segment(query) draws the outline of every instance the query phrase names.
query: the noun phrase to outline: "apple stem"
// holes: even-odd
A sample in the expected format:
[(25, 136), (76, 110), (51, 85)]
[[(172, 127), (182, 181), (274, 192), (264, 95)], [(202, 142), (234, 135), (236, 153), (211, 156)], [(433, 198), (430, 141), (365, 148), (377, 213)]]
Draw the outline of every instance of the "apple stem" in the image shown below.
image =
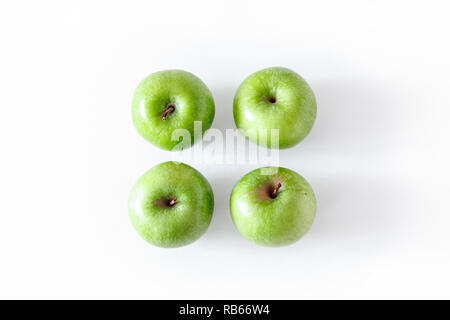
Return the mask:
[(278, 183), (273, 189), (271, 195), (271, 196), (273, 199), (277, 197), (279, 193), (279, 190), (281, 187), (282, 186), (281, 183)]
[(169, 206), (171, 207), (175, 205), (178, 201), (177, 199), (172, 199), (171, 201), (170, 199)]
[(174, 112), (175, 110), (175, 106), (173, 104), (169, 104), (166, 109), (163, 115), (162, 119), (164, 122), (167, 118), (167, 117), (169, 114)]

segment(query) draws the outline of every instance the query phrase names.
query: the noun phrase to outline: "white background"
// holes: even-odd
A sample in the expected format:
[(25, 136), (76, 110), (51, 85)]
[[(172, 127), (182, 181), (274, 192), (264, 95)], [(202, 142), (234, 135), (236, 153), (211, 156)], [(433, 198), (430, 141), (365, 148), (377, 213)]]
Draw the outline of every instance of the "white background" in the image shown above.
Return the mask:
[[(0, 298), (225, 298), (450, 298), (450, 169), (450, 83), (449, 6), (447, 1), (202, 1), (4, 1), (0, 6), (0, 195)], [(173, 68), (185, 69), (199, 76), (210, 88), (216, 101), (215, 129), (233, 128), (232, 100), (239, 83), (251, 73), (268, 66), (285, 66), (298, 72), (310, 83), (318, 99), (318, 116), (311, 134), (298, 146), (281, 152), (281, 165), (302, 173), (314, 187), (318, 201), (317, 219), (307, 236), (293, 246), (267, 249), (248, 242), (235, 229), (230, 218), (228, 202), (232, 186), (254, 165), (194, 165), (212, 184), (216, 200), (214, 218), (206, 234), (194, 244), (180, 249), (158, 249), (141, 240), (129, 222), (127, 211), (128, 192), (138, 177), (155, 164), (170, 159), (171, 155), (150, 145), (137, 134), (131, 122), (131, 96), (139, 81), (152, 72)]]

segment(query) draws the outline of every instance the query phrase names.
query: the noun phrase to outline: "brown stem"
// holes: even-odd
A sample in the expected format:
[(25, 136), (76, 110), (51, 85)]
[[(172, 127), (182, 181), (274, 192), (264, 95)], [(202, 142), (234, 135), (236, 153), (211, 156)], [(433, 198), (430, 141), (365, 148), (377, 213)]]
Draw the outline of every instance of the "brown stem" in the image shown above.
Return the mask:
[(277, 197), (279, 193), (279, 190), (281, 187), (282, 186), (281, 183), (278, 183), (273, 189), (271, 195), (271, 196), (273, 199)]
[(169, 104), (166, 109), (163, 115), (162, 119), (164, 122), (167, 118), (167, 116), (175, 111), (175, 106), (173, 104)]
[(171, 207), (175, 205), (178, 201), (177, 199), (172, 199), (171, 201), (170, 199), (169, 206)]

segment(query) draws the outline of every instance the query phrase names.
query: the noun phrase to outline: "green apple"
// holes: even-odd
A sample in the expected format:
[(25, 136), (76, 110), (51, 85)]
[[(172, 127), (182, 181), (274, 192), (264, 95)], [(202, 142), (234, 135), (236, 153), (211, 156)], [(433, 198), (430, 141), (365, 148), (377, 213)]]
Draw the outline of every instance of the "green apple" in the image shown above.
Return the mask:
[[(306, 137), (313, 126), (316, 116), (316, 100), (312, 90), (305, 80), (292, 70), (280, 67), (273, 67), (258, 71), (245, 79), (237, 90), (234, 99), (234, 117), (236, 125), (245, 136), (252, 141), (264, 146), (283, 149), (294, 146)], [(279, 130), (277, 135), (272, 133), (272, 129)]]
[(232, 219), (236, 227), (245, 238), (258, 244), (268, 246), (282, 246), (294, 243), (307, 233), (313, 222), (316, 210), (316, 201), (314, 193), (308, 182), (299, 174), (289, 169), (278, 167), (265, 167), (253, 171), (244, 176), (234, 187), (230, 199), (230, 206)]
[(193, 168), (185, 164), (170, 161), (159, 164), (153, 167), (140, 177), (132, 189), (129, 198), (129, 216), (134, 227), (140, 236), (151, 244), (161, 247), (180, 247), (191, 243), (198, 239), (207, 229), (211, 221), (214, 207), (214, 198), (212, 188), (203, 175)]
[[(212, 94), (205, 84), (196, 76), (188, 72), (180, 70), (167, 70), (154, 73), (150, 75), (139, 84), (135, 91), (132, 102), (132, 114), (133, 122), (139, 134), (151, 143), (160, 148), (167, 150), (172, 150), (181, 143), (186, 146), (191, 146), (198, 137), (194, 137), (194, 121), (201, 121), (201, 135), (211, 127), (214, 118), (215, 110)], [(183, 141), (184, 137), (177, 135), (173, 136), (175, 129), (185, 129), (189, 134), (190, 141)]]

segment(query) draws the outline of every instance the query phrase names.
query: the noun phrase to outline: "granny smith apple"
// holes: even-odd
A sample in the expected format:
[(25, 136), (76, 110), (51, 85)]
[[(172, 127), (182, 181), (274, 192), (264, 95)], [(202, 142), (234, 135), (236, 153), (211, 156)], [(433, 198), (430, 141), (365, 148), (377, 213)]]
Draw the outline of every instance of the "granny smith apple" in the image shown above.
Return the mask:
[[(180, 70), (166, 70), (151, 74), (140, 83), (135, 91), (132, 102), (132, 116), (134, 125), (141, 136), (151, 143), (160, 148), (167, 150), (172, 150), (181, 143), (186, 146), (191, 146), (194, 142), (194, 121), (201, 122), (201, 134), (211, 127), (215, 112), (214, 101), (211, 92), (203, 82), (197, 77), (191, 73)], [(184, 129), (189, 133), (190, 141), (183, 141), (183, 136), (177, 135), (173, 136), (175, 129)]]
[[(270, 148), (288, 148), (294, 146), (306, 137), (313, 126), (316, 116), (316, 101), (313, 91), (304, 79), (294, 71), (281, 67), (273, 67), (258, 71), (245, 79), (237, 90), (234, 99), (234, 117), (236, 125), (245, 136), (252, 141)], [(278, 129), (278, 136), (272, 133), (272, 129)]]
[(239, 232), (247, 239), (261, 245), (270, 246), (282, 246), (294, 243), (307, 233), (313, 222), (316, 210), (316, 200), (313, 190), (308, 182), (299, 174), (289, 169), (278, 167), (265, 167), (253, 171), (244, 176), (234, 187), (230, 199), (230, 206), (232, 219)]
[(132, 189), (129, 198), (129, 216), (134, 227), (140, 236), (151, 244), (161, 247), (180, 247), (191, 243), (198, 239), (207, 229), (212, 217), (214, 205), (214, 198), (212, 188), (203, 175), (193, 168), (185, 164), (170, 161), (159, 164), (153, 167), (140, 177)]

